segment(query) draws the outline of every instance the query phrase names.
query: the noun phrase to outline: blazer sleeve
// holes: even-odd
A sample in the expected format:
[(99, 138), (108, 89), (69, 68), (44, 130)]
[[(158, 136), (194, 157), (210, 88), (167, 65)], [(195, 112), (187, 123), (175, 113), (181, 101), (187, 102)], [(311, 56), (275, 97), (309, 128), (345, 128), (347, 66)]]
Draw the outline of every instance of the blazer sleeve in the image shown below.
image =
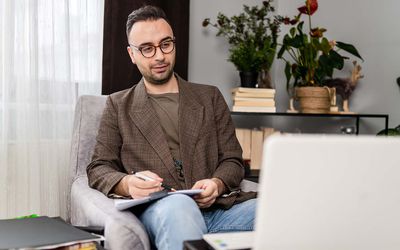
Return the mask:
[(119, 131), (118, 122), (118, 115), (117, 110), (110, 96), (109, 96), (106, 102), (106, 105), (102, 116), (98, 133), (96, 140), (97, 140), (91, 162), (87, 167), (87, 173), (89, 182), (89, 186), (102, 192), (106, 195), (110, 194), (113, 188), (126, 174), (121, 162), (120, 155), (120, 151), (122, 143), (122, 139)]
[(235, 128), (232, 121), (229, 109), (220, 91), (215, 87), (214, 98), (213, 98), (215, 113), (215, 121), (218, 139), (218, 165), (213, 175), (213, 176), (222, 180), (226, 186), (228, 192), (238, 189), (241, 181), (244, 177), (244, 169), (242, 157), (242, 150), (235, 134)]

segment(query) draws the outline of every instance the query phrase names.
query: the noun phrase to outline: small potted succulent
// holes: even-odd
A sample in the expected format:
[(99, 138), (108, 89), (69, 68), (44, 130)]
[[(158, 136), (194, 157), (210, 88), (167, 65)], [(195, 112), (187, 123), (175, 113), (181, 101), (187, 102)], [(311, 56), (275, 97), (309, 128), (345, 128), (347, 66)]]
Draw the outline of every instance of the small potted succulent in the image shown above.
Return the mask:
[(218, 14), (216, 23), (214, 23), (208, 18), (204, 19), (203, 23), (203, 27), (212, 26), (218, 30), (217, 36), (221, 36), (226, 37), (230, 46), (230, 50), (229, 61), (232, 62), (240, 73), (242, 87), (256, 87), (258, 77), (260, 72), (267, 76), (262, 85), (260, 82), (259, 86), (264, 85), (270, 85), (263, 87), (271, 87), (270, 83), (265, 83), (270, 78), (268, 73), (276, 54), (278, 32), (280, 23), (277, 17), (272, 17), (271, 13), (275, 11), (274, 7), (271, 4), (273, 0), (263, 1), (262, 6), (258, 6), (250, 7), (244, 4), (242, 13), (229, 17), (221, 13)]
[[(284, 24), (293, 26), (283, 38), (282, 44), (277, 55), (278, 58), (286, 61), (285, 73), (287, 80), (287, 89), (292, 91), (295, 97), (311, 97), (300, 100), (300, 108), (302, 112), (329, 112), (329, 108), (333, 97), (329, 87), (337, 83), (342, 83), (342, 81), (332, 81), (334, 70), (341, 70), (344, 65), (344, 61), (349, 58), (340, 54), (340, 50), (345, 51), (359, 59), (363, 60), (356, 48), (353, 45), (333, 40), (328, 40), (324, 35), (327, 29), (318, 27), (312, 25), (311, 16), (318, 10), (318, 4), (317, 0), (306, 0), (305, 5), (298, 8), (299, 14), (292, 19), (288, 17), (280, 17), (280, 21)], [(304, 15), (308, 24), (308, 30), (304, 32), (305, 21), (300, 20)], [(343, 80), (343, 84), (355, 84)], [(318, 99), (312, 97), (316, 94)], [(355, 64), (356, 67), (360, 67)]]

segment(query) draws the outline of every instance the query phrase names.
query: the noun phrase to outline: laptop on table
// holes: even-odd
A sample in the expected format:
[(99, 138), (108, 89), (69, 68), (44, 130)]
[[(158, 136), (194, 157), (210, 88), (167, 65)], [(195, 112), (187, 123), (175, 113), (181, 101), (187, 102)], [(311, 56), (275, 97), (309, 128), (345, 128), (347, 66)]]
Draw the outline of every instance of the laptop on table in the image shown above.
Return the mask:
[(274, 136), (265, 142), (260, 181), (253, 249), (260, 250), (301, 250), (305, 249), (310, 250), (339, 250), (400, 249), (400, 159), (398, 155), (400, 151), (400, 139), (384, 137), (340, 136)]

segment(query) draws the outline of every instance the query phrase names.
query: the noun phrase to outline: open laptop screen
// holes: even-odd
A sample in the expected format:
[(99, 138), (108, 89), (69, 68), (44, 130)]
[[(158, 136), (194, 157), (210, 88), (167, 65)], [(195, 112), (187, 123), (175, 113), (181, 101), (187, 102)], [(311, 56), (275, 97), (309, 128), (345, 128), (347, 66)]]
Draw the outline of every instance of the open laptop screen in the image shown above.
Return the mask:
[(264, 146), (263, 158), (256, 223), (255, 249), (294, 249), (298, 250), (339, 249), (400, 249), (400, 159), (399, 155), (400, 147), (400, 139), (356, 136), (274, 136), (269, 139)]

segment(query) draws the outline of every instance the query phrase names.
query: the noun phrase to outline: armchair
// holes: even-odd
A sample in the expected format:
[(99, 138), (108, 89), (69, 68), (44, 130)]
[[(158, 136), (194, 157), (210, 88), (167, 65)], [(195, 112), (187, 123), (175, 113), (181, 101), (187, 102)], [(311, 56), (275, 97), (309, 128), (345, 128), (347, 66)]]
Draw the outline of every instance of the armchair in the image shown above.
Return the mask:
[[(106, 100), (106, 96), (81, 96), (76, 105), (71, 146), (71, 156), (70, 161), (72, 174), (71, 187), (71, 191), (69, 195), (69, 215), (71, 223), (76, 226), (91, 226), (104, 228), (105, 246), (108, 249), (141, 249), (146, 250), (150, 249), (150, 243), (144, 227), (135, 215), (128, 211), (119, 211), (114, 208), (113, 200), (107, 197), (100, 192), (89, 187), (86, 172), (86, 167), (90, 161), (95, 146), (97, 133)], [(244, 180), (241, 185), (243, 190), (256, 190), (258, 184)]]

